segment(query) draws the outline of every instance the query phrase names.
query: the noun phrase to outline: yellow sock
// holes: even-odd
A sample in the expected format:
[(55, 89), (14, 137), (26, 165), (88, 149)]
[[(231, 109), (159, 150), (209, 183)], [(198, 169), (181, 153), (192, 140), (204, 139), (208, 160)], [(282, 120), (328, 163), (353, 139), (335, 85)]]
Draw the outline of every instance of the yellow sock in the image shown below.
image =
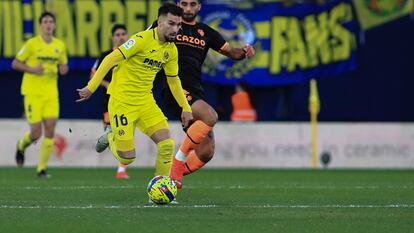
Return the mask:
[(128, 165), (135, 161), (135, 157), (133, 158), (122, 158), (118, 153), (115, 143), (114, 139), (114, 135), (112, 132), (108, 134), (108, 137), (109, 147), (112, 153), (117, 160), (121, 163), (125, 165)]
[(40, 154), (39, 163), (37, 168), (37, 172), (39, 172), (42, 170), (46, 169), (46, 166), (49, 159), (53, 152), (54, 145), (54, 141), (53, 138), (46, 138), (46, 136), (43, 140), (40, 150)]
[(28, 132), (25, 132), (23, 136), (19, 141), (18, 145), (18, 149), (21, 151), (23, 151), (30, 145), (34, 142), (30, 137), (30, 131), (26, 131)]
[(155, 172), (155, 176), (160, 175), (167, 176), (169, 175), (172, 164), (174, 148), (174, 142), (171, 138), (165, 140), (158, 143), (157, 144), (157, 154)]

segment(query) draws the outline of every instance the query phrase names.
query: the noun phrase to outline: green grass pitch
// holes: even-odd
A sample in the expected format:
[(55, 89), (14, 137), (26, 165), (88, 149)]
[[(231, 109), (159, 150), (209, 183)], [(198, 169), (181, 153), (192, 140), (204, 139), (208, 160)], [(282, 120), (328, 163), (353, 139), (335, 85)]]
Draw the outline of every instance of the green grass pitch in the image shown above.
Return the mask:
[(303, 170), (205, 169), (186, 177), (184, 181), (184, 188), (178, 192), (178, 205), (157, 206), (149, 204), (145, 189), (147, 184), (152, 177), (153, 169), (129, 169), (130, 180), (118, 180), (114, 179), (115, 169), (72, 169), (54, 168), (48, 169), (53, 178), (46, 180), (36, 178), (34, 168), (0, 168), (0, 232), (8, 233), (13, 232), (125, 232), (155, 233), (186, 232), (236, 232), (240, 233), (289, 232), (414, 232), (414, 170)]

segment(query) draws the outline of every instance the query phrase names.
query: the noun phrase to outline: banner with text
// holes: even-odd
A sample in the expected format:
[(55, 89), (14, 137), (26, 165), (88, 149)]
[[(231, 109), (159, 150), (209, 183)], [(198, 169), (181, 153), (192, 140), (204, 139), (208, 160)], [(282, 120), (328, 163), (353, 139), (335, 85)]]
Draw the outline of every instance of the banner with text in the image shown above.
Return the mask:
[[(203, 68), (205, 82), (232, 85), (242, 79), (254, 86), (279, 85), (293, 84), (307, 81), (311, 78), (330, 77), (356, 69), (356, 46), (357, 23), (353, 13), (351, 0), (335, 0), (323, 5), (311, 3), (295, 4), (287, 8), (281, 2), (270, 2), (251, 4), (236, 4), (214, 3), (221, 1), (204, 2), (200, 15), (200, 20), (218, 30), (234, 48), (249, 43), (256, 47), (256, 57), (236, 62), (214, 52), (209, 54)], [(66, 44), (70, 58), (69, 64), (72, 71), (89, 71), (95, 57), (111, 47), (111, 26), (116, 23), (125, 23), (130, 34), (143, 30), (156, 19), (158, 7), (162, 4), (160, 0), (114, 0), (108, 1), (80, 0), (39, 1), (29, 0), (2, 0), (0, 4), (0, 71), (10, 71), (11, 60), (22, 46), (25, 40), (39, 33), (38, 17), (44, 9), (57, 13), (56, 37), (63, 39)]]

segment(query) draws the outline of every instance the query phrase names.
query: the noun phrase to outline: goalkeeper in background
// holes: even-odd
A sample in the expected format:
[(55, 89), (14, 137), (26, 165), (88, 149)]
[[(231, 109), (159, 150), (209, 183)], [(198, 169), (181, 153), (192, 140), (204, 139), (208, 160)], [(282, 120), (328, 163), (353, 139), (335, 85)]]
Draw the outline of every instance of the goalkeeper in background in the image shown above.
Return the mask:
[(47, 163), (53, 151), (55, 129), (59, 115), (58, 78), (58, 74), (63, 75), (67, 74), (68, 70), (66, 49), (64, 43), (53, 36), (55, 28), (55, 16), (49, 12), (43, 12), (39, 18), (40, 30), (41, 34), (28, 40), (20, 50), (16, 56), (12, 63), (12, 68), (19, 71), (24, 72), (21, 88), (21, 93), (24, 97), (24, 106), (26, 119), (30, 126), (30, 131), (27, 131), (18, 142), (15, 158), (18, 167), (22, 167), (24, 164), (26, 148), (39, 139), (42, 135), (42, 126), (44, 130), (44, 138), (40, 148), (40, 156), (37, 168), (37, 176), (43, 178), (48, 178), (49, 176), (46, 170)]
[[(112, 31), (112, 40), (113, 48), (109, 50), (103, 52), (100, 56), (95, 62), (92, 68), (91, 73), (91, 78), (93, 76), (105, 57), (116, 49), (128, 40), (128, 36), (126, 26), (122, 24), (115, 24), (112, 28), (111, 33)], [(103, 94), (103, 118), (104, 128), (105, 132), (110, 132), (111, 129), (108, 110), (108, 106), (110, 95), (106, 93), (112, 78), (112, 73), (113, 67), (105, 76), (100, 85), (101, 85), (103, 91), (102, 96)], [(126, 171), (127, 165), (119, 163), (116, 176), (117, 179), (128, 179), (129, 177)], [(99, 153), (103, 152), (107, 147), (101, 147), (99, 142), (96, 145), (96, 151)]]

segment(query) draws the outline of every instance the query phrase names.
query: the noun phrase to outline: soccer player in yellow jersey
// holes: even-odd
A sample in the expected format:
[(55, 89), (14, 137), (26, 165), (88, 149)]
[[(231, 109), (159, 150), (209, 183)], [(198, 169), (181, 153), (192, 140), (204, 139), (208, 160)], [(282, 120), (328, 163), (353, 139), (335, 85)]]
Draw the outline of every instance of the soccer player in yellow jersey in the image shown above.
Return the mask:
[[(100, 65), (105, 57), (124, 43), (128, 40), (127, 29), (125, 25), (121, 24), (115, 24), (112, 28), (112, 40), (113, 48), (109, 50), (103, 52), (100, 56), (96, 61), (91, 71), (91, 78), (92, 78), (97, 69)], [(101, 83), (101, 88), (104, 92), (103, 93), (103, 113), (104, 131), (111, 131), (111, 127), (109, 119), (108, 104), (110, 96), (107, 92), (107, 90), (112, 78), (112, 69), (105, 76)], [(127, 166), (119, 162), (118, 167), (116, 174), (116, 179), (130, 179), (126, 171)], [(101, 145), (101, 140), (107, 141), (105, 136), (103, 139), (100, 138), (97, 143), (95, 148), (98, 153), (103, 152), (108, 146), (106, 141), (104, 148)]]
[(110, 149), (114, 156), (122, 163), (128, 165), (135, 160), (134, 130), (136, 126), (154, 141), (157, 147), (157, 154), (155, 175), (169, 175), (174, 151), (174, 143), (171, 138), (166, 118), (156, 103), (152, 93), (153, 82), (158, 71), (164, 69), (167, 77), (169, 86), (174, 97), (182, 109), (181, 117), (183, 125), (187, 127), (192, 118), (191, 108), (185, 98), (178, 75), (178, 52), (174, 41), (181, 24), (183, 10), (174, 4), (168, 3), (161, 6), (158, 11), (158, 27), (153, 29), (137, 33), (121, 46), (105, 57), (95, 74), (86, 87), (78, 90), (80, 98), (76, 101), (80, 102), (89, 98), (98, 87), (106, 74), (113, 66), (118, 65), (114, 68), (112, 79), (108, 89), (110, 96), (108, 107), (112, 132), (107, 134)]
[(12, 68), (19, 71), (24, 72), (21, 88), (21, 92), (24, 97), (24, 102), (25, 114), (30, 127), (30, 131), (26, 132), (18, 142), (16, 156), (16, 162), (19, 167), (23, 166), (25, 157), (24, 153), (26, 148), (42, 136), (42, 125), (44, 130), (44, 139), (41, 145), (39, 162), (37, 168), (37, 173), (39, 177), (45, 178), (49, 177), (46, 171), (46, 165), (53, 151), (54, 145), (53, 141), (55, 129), (59, 115), (59, 107), (58, 88), (57, 84), (58, 74), (65, 75), (68, 71), (66, 49), (64, 43), (52, 35), (55, 29), (55, 16), (49, 12), (43, 12), (39, 19), (41, 34), (27, 41), (18, 53), (12, 63)]

